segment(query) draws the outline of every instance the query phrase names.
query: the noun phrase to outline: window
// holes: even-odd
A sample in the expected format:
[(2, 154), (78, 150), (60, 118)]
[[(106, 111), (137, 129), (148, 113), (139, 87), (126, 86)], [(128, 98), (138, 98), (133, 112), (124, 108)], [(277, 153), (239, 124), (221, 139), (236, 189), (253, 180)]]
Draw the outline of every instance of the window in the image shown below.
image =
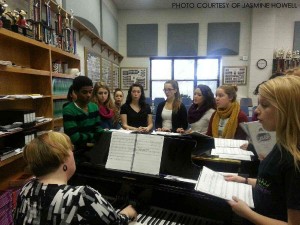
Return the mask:
[(151, 57), (150, 60), (151, 73), (150, 74), (150, 95), (152, 99), (158, 98), (165, 97), (163, 90), (164, 84), (167, 80), (173, 79), (178, 81), (180, 92), (182, 96), (193, 98), (193, 91), (195, 87), (199, 84), (204, 84), (210, 87), (214, 93), (219, 85), (220, 77), (220, 65), (221, 57)]

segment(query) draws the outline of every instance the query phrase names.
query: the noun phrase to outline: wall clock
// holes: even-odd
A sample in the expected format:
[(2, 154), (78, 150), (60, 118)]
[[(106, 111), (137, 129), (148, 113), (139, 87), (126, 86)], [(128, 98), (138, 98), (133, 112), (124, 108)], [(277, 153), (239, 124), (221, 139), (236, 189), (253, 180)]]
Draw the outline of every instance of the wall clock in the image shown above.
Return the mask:
[(259, 69), (263, 69), (266, 68), (267, 65), (267, 61), (264, 59), (259, 59), (256, 64)]

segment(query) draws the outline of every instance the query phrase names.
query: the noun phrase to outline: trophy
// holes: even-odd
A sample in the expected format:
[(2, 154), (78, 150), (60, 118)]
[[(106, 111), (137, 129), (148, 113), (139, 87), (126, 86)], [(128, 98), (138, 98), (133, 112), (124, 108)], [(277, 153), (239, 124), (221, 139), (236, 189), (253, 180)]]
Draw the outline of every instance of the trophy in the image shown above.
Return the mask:
[(68, 51), (69, 53), (70, 49), (70, 44), (71, 34), (70, 23), (67, 12), (65, 15), (64, 25), (63, 34), (63, 50)]
[(59, 4), (57, 8), (58, 12), (57, 14), (56, 29), (56, 34), (58, 35), (62, 35), (62, 23), (61, 8)]
[(70, 52), (74, 54), (76, 54), (76, 32), (73, 28), (74, 14), (72, 9), (69, 11), (71, 12), (70, 23), (71, 34), (70, 43)]
[(23, 29), (17, 25), (17, 23), (19, 19), (19, 12), (16, 10), (12, 10), (14, 11), (9, 11), (5, 12), (5, 16), (6, 14), (11, 20), (10, 25), (11, 23), (10, 29), (15, 32), (18, 33), (23, 34)]
[(57, 11), (58, 13), (56, 15), (57, 21), (55, 21), (55, 25), (56, 39), (54, 42), (56, 43), (56, 47), (60, 48), (64, 47), (62, 45), (62, 25), (61, 8), (59, 4), (57, 7)]
[(51, 24), (51, 12), (50, 1), (44, 3), (45, 9), (46, 19), (47, 20), (43, 21), (43, 35), (44, 39), (43, 39), (45, 43), (49, 44), (53, 44), (54, 43), (53, 38), (53, 30)]
[(11, 24), (10, 20), (6, 18), (5, 14), (6, 14), (5, 12), (8, 6), (9, 5), (7, 5), (5, 0), (0, 0), (0, 28), (3, 27), (9, 29), (11, 28)]
[(290, 50), (288, 50), (286, 54), (286, 57), (284, 63), (284, 69), (285, 71), (291, 69), (292, 67), (291, 63), (292, 59), (292, 51)]
[(41, 41), (42, 41), (42, 32), (41, 15), (41, 0), (34, 0), (34, 8), (33, 12), (34, 16), (34, 27), (35, 39)]

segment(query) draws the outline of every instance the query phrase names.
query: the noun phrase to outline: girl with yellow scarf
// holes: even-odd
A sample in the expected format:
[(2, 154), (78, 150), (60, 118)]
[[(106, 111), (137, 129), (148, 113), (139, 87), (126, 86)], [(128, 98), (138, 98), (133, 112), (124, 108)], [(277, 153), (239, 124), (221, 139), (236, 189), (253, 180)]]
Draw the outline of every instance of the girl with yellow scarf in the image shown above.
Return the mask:
[(244, 112), (240, 110), (240, 104), (236, 101), (237, 95), (237, 86), (226, 85), (222, 85), (217, 89), (216, 94), (216, 98), (217, 109), (215, 113), (211, 117), (207, 133), (207, 135), (217, 138), (238, 139), (245, 140), (247, 136), (245, 132), (240, 128), (239, 123), (244, 122), (248, 122), (248, 118)]

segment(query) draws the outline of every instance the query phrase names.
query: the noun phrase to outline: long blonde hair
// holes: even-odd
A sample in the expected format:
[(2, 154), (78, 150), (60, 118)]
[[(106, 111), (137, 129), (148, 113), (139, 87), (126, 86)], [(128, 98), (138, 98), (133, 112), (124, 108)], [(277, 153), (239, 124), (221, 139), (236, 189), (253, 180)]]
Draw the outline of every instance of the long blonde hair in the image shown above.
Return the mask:
[(92, 97), (92, 101), (98, 104), (98, 105), (102, 105), (99, 100), (98, 97), (98, 92), (100, 88), (102, 88), (108, 91), (108, 96), (107, 100), (103, 103), (103, 106), (109, 109), (114, 110), (115, 106), (112, 100), (109, 87), (104, 83), (102, 82), (96, 82), (93, 89)]
[(277, 110), (276, 117), (276, 133), (277, 143), (282, 146), (291, 153), (294, 159), (294, 163), (295, 167), (299, 170), (300, 156), (300, 108), (299, 100), (300, 92), (300, 77), (292, 75), (287, 76), (279, 77), (270, 80), (260, 85), (259, 90), (259, 94), (263, 97), (267, 99)]

